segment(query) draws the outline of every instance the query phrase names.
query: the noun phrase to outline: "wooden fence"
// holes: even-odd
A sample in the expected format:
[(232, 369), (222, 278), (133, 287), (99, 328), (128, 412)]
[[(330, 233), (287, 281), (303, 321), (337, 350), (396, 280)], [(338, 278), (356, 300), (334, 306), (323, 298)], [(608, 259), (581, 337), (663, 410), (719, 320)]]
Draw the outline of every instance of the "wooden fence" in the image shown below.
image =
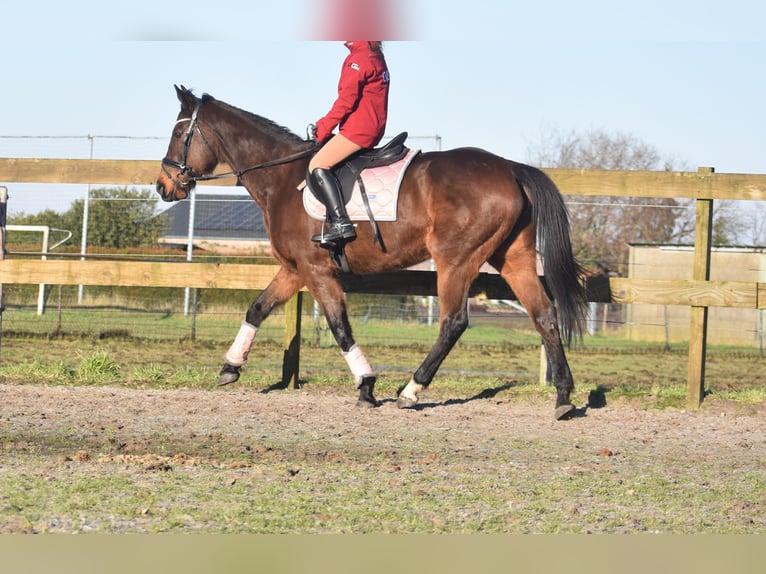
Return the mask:
[[(696, 201), (695, 251), (693, 280), (633, 280), (626, 278), (610, 278), (608, 288), (597, 281), (588, 286), (589, 299), (600, 302), (687, 305), (691, 308), (687, 388), (687, 406), (697, 409), (703, 400), (708, 308), (716, 306), (766, 309), (766, 282), (710, 282), (710, 263), (713, 205), (715, 200), (766, 200), (766, 175), (718, 174), (711, 168), (701, 168), (696, 172), (651, 172), (550, 169), (546, 171), (565, 195), (622, 196), (660, 198), (688, 198)], [(275, 266), (231, 264), (108, 261), (102, 260), (15, 260), (0, 260), (0, 283), (98, 285), (262, 289), (277, 271)], [(85, 160), (0, 158), (0, 181), (11, 185), (16, 182), (154, 186), (159, 169), (159, 161), (129, 160)], [(342, 278), (347, 292), (393, 293), (435, 295), (435, 273), (426, 271), (402, 271), (374, 276), (351, 276)], [(301, 305), (301, 294), (286, 305), (285, 362), (283, 368), (283, 380), (287, 385), (298, 377)], [(513, 295), (499, 277), (482, 273), (472, 288), (474, 294), (484, 292), (492, 299), (513, 299)], [(234, 180), (216, 180), (214, 185), (234, 185)]]

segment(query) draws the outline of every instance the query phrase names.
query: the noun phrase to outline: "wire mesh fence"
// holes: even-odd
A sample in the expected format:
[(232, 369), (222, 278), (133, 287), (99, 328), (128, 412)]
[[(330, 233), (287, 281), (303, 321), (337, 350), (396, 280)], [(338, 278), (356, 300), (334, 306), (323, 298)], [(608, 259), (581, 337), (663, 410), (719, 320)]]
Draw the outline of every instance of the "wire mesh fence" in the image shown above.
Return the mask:
[[(256, 292), (219, 292), (203, 289), (139, 289), (62, 286), (6, 285), (6, 310), (3, 326), (7, 334), (15, 333), (42, 336), (67, 333), (101, 337), (116, 336), (227, 341), (236, 330)], [(104, 253), (84, 240), (82, 244), (65, 239), (76, 230), (51, 228), (48, 246), (42, 244), (38, 235), (13, 230), (8, 232), (9, 257), (53, 257), (60, 255), (91, 257), (132, 257), (144, 260), (257, 261), (269, 257), (267, 242), (232, 241), (233, 230), (219, 228), (209, 238), (200, 234), (196, 217), (185, 236), (166, 240), (162, 249), (153, 246), (125, 252)], [(435, 339), (439, 313), (438, 299), (409, 296), (372, 296), (349, 294), (349, 315), (357, 334), (376, 344), (429, 344)], [(652, 305), (630, 306), (597, 304), (591, 307), (584, 346), (620, 340), (663, 347), (685, 342), (689, 321), (686, 308)], [(154, 159), (163, 157), (167, 138), (84, 135), (51, 137), (0, 137), (0, 156), (27, 157)], [(538, 338), (522, 309), (512, 302), (472, 300), (470, 306), (471, 325), (461, 344), (505, 344), (509, 341), (533, 342)], [(53, 184), (9, 184), (9, 216), (46, 210), (66, 211), (73, 201), (89, 199), (93, 186)], [(763, 352), (766, 319), (763, 310), (749, 310), (746, 315), (717, 319), (718, 310), (711, 310), (710, 337), (714, 344), (734, 344)], [(730, 201), (723, 207), (730, 218), (752, 223), (752, 227), (739, 231), (743, 240), (752, 239), (754, 257), (744, 263), (713, 263), (713, 273), (737, 268), (752, 281), (765, 281), (764, 247), (758, 247), (766, 218), (753, 211), (752, 202)], [(303, 308), (304, 341), (324, 345), (335, 344), (310, 296)], [(200, 204), (223, 203), (216, 197), (227, 196), (234, 215), (254, 206), (244, 191), (233, 187), (219, 188), (206, 186)], [(279, 309), (263, 324), (261, 336), (281, 341), (285, 315)], [(666, 211), (679, 206), (652, 205), (637, 197), (620, 205), (627, 213), (625, 221), (639, 219), (630, 212), (645, 209)], [(439, 136), (409, 138), (426, 151), (440, 148)], [(656, 273), (649, 263), (633, 259), (629, 272), (634, 276)], [(620, 261), (585, 259), (583, 265), (592, 269), (599, 265), (616, 270)], [(691, 262), (669, 264), (680, 278), (691, 274)], [(566, 199), (571, 212), (581, 207), (581, 199)], [(153, 202), (156, 212), (167, 211), (168, 205), (145, 199)], [(597, 208), (607, 213), (615, 206), (606, 201)], [(97, 199), (92, 200), (117, 203), (126, 199)], [(188, 238), (198, 247), (189, 250)], [(691, 217), (691, 204), (684, 208)]]

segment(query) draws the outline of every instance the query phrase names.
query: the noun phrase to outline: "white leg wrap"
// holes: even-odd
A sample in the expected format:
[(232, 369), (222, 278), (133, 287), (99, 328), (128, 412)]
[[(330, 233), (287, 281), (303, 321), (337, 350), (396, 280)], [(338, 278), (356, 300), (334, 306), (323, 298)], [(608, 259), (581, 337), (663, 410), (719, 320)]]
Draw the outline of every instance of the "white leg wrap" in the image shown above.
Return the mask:
[(252, 344), (258, 329), (254, 326), (244, 321), (243, 322), (234, 341), (224, 356), (225, 361), (229, 364), (235, 366), (241, 366), (247, 361), (247, 357)]
[(421, 384), (416, 383), (412, 378), (405, 387), (400, 393), (400, 397), (404, 397), (416, 403), (419, 400), (418, 397), (419, 392), (425, 387)]
[(357, 388), (361, 385), (362, 377), (370, 375), (374, 376), (374, 372), (370, 364), (361, 349), (356, 343), (349, 350), (348, 352), (341, 352), (346, 361), (355, 378)]

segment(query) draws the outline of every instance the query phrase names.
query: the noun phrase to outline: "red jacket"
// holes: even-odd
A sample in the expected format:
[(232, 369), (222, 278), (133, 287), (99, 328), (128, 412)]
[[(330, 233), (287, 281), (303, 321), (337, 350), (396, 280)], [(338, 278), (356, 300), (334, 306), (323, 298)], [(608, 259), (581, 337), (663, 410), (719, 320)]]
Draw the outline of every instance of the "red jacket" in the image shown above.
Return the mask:
[(316, 122), (317, 130), (317, 141), (322, 142), (328, 138), (336, 126), (340, 126), (339, 132), (353, 142), (364, 148), (370, 148), (377, 144), (384, 135), (387, 118), (389, 83), (389, 75), (386, 63), (382, 53), (371, 50), (367, 41), (345, 42), (350, 53), (344, 61), (338, 86), (338, 96), (331, 109), (326, 115)]

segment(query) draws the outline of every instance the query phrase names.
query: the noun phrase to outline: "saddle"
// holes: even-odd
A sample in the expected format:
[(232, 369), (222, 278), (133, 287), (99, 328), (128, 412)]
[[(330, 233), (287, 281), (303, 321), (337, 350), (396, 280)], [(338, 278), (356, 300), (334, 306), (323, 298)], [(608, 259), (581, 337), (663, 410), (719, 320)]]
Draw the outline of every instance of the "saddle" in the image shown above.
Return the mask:
[[(383, 146), (376, 148), (360, 150), (336, 166), (331, 170), (340, 183), (343, 203), (347, 205), (352, 196), (356, 184), (358, 184), (364, 206), (373, 229), (374, 241), (385, 252), (385, 246), (370, 206), (361, 174), (363, 170), (390, 165), (404, 159), (410, 150), (404, 144), (408, 136), (408, 132), (402, 132)], [(328, 247), (328, 250), (331, 258), (338, 268), (347, 273), (351, 272), (344, 250), (344, 245)]]
[(361, 183), (360, 174), (365, 169), (379, 167), (394, 163), (404, 158), (409, 150), (404, 144), (408, 136), (408, 132), (402, 132), (393, 138), (383, 146), (376, 148), (360, 150), (332, 169), (332, 171), (340, 182), (343, 198), (345, 205), (350, 199), (357, 179)]

